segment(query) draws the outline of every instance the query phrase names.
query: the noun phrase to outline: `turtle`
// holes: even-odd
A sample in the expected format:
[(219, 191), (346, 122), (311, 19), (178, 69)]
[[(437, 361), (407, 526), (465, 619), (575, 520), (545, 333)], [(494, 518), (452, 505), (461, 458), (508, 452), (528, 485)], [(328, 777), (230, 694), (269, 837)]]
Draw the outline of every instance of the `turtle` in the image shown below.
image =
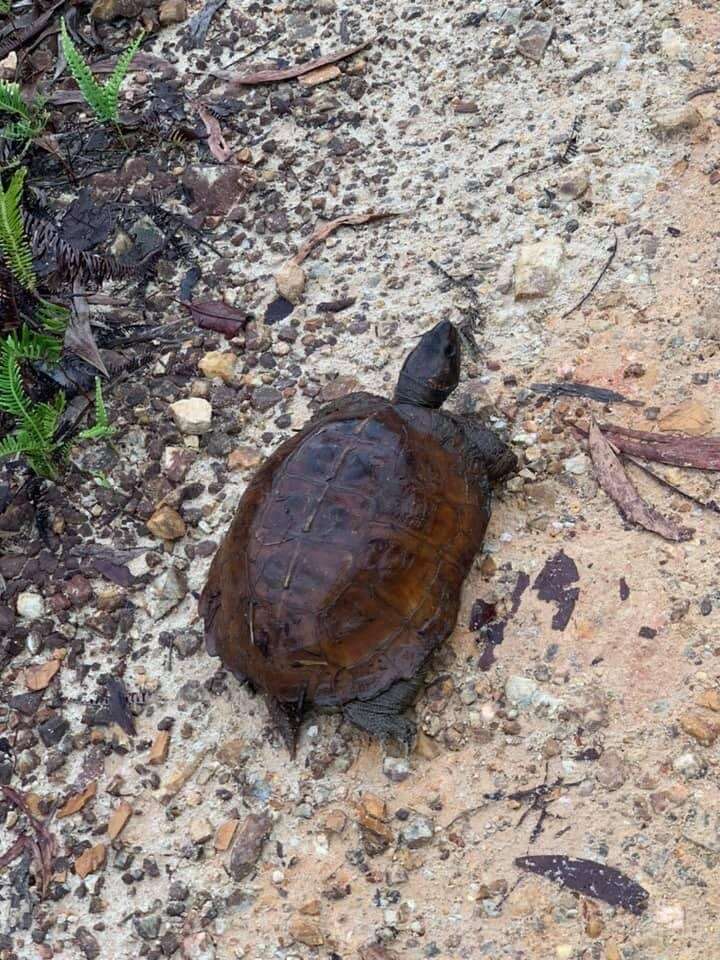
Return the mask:
[(307, 707), (340, 709), (347, 720), (373, 735), (412, 743), (415, 726), (404, 714), (421, 689), (427, 661), (455, 628), (463, 583), (481, 547), (491, 511), (491, 484), (514, 472), (517, 462), (509, 446), (476, 419), (440, 410), (459, 382), (461, 357), (458, 329), (445, 319), (425, 333), (404, 361), (392, 399), (357, 391), (324, 405), (299, 432), (279, 445), (260, 466), (243, 493), (231, 525), (212, 562), (199, 602), (208, 653), (221, 659), (224, 667), (265, 695), (271, 715), (293, 756), (298, 730)]

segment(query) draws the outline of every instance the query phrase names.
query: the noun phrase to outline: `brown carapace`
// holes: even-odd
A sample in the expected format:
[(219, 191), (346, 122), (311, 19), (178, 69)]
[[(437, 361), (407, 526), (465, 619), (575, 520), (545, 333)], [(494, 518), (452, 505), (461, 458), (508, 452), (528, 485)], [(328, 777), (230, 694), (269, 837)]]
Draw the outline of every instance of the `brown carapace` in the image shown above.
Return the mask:
[(264, 693), (291, 752), (305, 707), (341, 707), (346, 718), (373, 734), (411, 740), (415, 726), (401, 714), (418, 693), (426, 660), (455, 627), (462, 585), (483, 540), (490, 513), (490, 483), (515, 469), (515, 456), (496, 435), (471, 419), (439, 410), (459, 381), (460, 342), (454, 325), (444, 320), (424, 335), (404, 363), (393, 400), (359, 392), (327, 405), (295, 436), (283, 443), (261, 466), (245, 490), (229, 532), (214, 558), (200, 602), (209, 653), (219, 656), (226, 667)]

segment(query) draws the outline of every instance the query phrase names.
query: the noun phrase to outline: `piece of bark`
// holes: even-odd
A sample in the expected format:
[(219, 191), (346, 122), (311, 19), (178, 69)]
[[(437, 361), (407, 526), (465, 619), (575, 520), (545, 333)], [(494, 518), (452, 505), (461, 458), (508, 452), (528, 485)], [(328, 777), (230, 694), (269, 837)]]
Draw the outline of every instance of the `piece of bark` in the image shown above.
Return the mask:
[(95, 796), (97, 791), (97, 781), (92, 781), (83, 791), (68, 798), (57, 814), (58, 819), (70, 816), (82, 810), (89, 800)]
[(170, 741), (170, 735), (169, 731), (160, 731), (155, 738), (149, 753), (148, 763), (152, 765), (159, 765), (165, 762), (167, 758)]
[(108, 822), (107, 831), (111, 840), (114, 840), (123, 830), (133, 813), (133, 809), (127, 801), (123, 800), (112, 813)]
[(634, 523), (671, 541), (683, 541), (690, 538), (692, 531), (681, 527), (672, 520), (665, 517), (643, 500), (625, 471), (620, 460), (596, 423), (592, 420), (589, 433), (589, 449), (596, 472), (598, 481), (610, 498), (616, 503), (625, 518)]
[[(646, 460), (710, 471), (720, 471), (720, 436), (693, 437), (681, 434), (661, 434), (638, 431), (612, 424), (597, 424), (603, 435), (617, 450)], [(588, 432), (579, 424), (572, 424), (581, 433)]]
[(75, 861), (75, 873), (82, 879), (101, 868), (105, 862), (107, 849), (104, 844), (99, 843), (85, 850)]

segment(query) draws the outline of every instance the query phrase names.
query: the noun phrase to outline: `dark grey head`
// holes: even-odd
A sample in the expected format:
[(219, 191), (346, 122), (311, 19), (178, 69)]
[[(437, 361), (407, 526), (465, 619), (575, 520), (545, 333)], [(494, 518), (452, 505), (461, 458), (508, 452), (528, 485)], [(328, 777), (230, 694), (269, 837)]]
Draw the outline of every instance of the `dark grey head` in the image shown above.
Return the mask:
[(441, 321), (429, 331), (423, 335), (420, 341), (406, 359), (399, 376), (394, 398), (394, 402), (408, 402), (438, 409), (458, 385), (460, 370), (460, 344), (457, 330), (450, 321)]

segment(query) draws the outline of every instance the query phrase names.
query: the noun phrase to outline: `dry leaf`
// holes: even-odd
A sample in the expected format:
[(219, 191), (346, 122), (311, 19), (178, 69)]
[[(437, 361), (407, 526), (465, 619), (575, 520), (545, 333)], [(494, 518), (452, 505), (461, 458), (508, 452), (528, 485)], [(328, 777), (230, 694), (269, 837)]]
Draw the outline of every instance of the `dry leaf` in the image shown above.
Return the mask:
[(341, 75), (341, 71), (336, 65), (332, 64), (316, 69), (300, 77), (299, 81), (301, 85), (310, 86), (315, 86), (335, 79)]
[(99, 843), (94, 846), (84, 851), (75, 861), (75, 873), (82, 879), (96, 871), (105, 863), (106, 855), (106, 845)]
[(589, 449), (596, 472), (598, 481), (608, 495), (613, 499), (627, 519), (669, 540), (678, 541), (689, 539), (690, 531), (680, 527), (672, 520), (663, 516), (641, 498), (614, 451), (599, 429), (597, 423), (593, 420), (590, 427), (589, 438)]
[(42, 897), (46, 896), (53, 873), (53, 861), (56, 845), (55, 839), (46, 826), (38, 817), (40, 796), (30, 792), (23, 794), (5, 785), (0, 785), (0, 791), (6, 800), (23, 812), (28, 818), (35, 835), (31, 837), (26, 834), (21, 835), (0, 859), (0, 867), (14, 860), (24, 850), (30, 850), (34, 860)]
[(541, 855), (516, 858), (515, 864), (521, 868), (552, 880), (567, 888), (600, 900), (614, 906), (620, 906), (635, 914), (641, 914), (646, 908), (649, 896), (648, 891), (615, 868), (590, 860), (570, 857), (563, 855)]
[(88, 801), (96, 795), (97, 789), (97, 781), (92, 781), (83, 791), (74, 795), (69, 798), (58, 812), (56, 817), (63, 818), (72, 815), (82, 810)]
[(289, 262), (300, 265), (315, 248), (323, 242), (340, 227), (348, 225), (358, 225), (375, 222), (400, 215), (390, 212), (381, 212), (375, 213), (371, 212), (366, 214), (346, 215), (320, 225), (300, 248), (294, 257)]
[(123, 830), (133, 813), (133, 809), (127, 801), (123, 800), (112, 813), (108, 822), (107, 831), (111, 840), (114, 840)]
[(197, 109), (198, 113), (204, 124), (208, 134), (208, 146), (213, 156), (221, 163), (225, 163), (232, 155), (232, 151), (227, 144), (221, 130), (218, 120), (203, 106), (199, 105)]
[[(80, 357), (107, 377), (108, 372), (101, 357), (90, 325), (88, 304), (84, 297), (77, 295), (73, 297), (73, 313), (65, 331), (64, 344), (66, 349)], [(79, 289), (76, 281), (75, 288)]]
[(347, 58), (365, 49), (370, 45), (370, 40), (362, 44), (349, 48), (344, 49), (332, 54), (290, 67), (281, 69), (267, 69), (258, 71), (238, 77), (224, 72), (215, 75), (239, 85), (251, 85), (283, 81), (301, 76), (312, 72), (320, 68)]
[(236, 336), (247, 325), (248, 317), (246, 313), (221, 301), (207, 301), (197, 302), (183, 301), (182, 305), (189, 311), (194, 322), (201, 328), (220, 333), (229, 338)]
[(29, 691), (37, 691), (45, 689), (59, 670), (60, 664), (58, 660), (53, 659), (43, 663), (28, 667), (25, 671), (25, 684)]

